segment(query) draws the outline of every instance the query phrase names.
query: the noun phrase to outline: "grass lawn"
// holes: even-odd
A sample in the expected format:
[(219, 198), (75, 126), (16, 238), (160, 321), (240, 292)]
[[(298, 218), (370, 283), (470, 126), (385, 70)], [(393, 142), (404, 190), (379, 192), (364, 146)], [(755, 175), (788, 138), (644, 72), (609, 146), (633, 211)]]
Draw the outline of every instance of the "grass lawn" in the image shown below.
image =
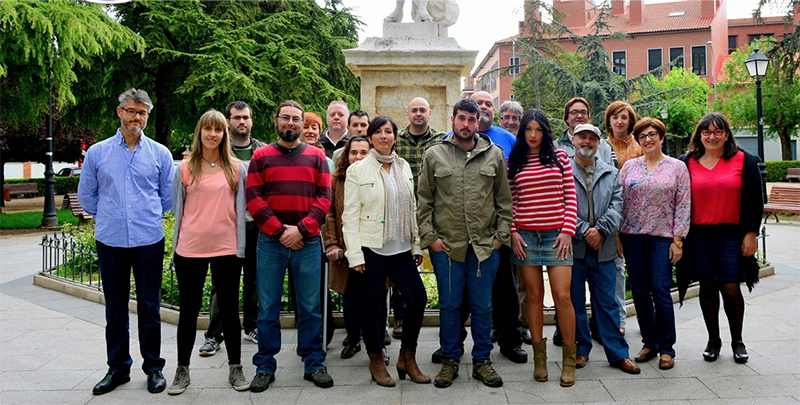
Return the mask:
[[(42, 212), (24, 212), (22, 213), (0, 214), (0, 229), (6, 230), (27, 229), (35, 229), (40, 227), (42, 222), (43, 214)], [(73, 216), (71, 210), (66, 209), (64, 210), (57, 210), (56, 212), (59, 224), (62, 225), (68, 223), (77, 224), (79, 220), (77, 217)]]

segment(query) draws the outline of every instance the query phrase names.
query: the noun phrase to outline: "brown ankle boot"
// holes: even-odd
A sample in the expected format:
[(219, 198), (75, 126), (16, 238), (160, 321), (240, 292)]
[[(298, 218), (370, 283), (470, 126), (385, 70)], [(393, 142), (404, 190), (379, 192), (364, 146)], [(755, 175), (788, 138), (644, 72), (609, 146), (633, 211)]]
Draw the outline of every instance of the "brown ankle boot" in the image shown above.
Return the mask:
[(534, 357), (534, 371), (533, 375), (535, 381), (543, 382), (548, 381), (547, 362), (547, 348), (546, 346), (547, 340), (545, 337), (540, 343), (532, 342)]
[(575, 368), (576, 362), (577, 342), (570, 346), (562, 345), (562, 362), (563, 360), (562, 371), (560, 381), (560, 385), (564, 387), (572, 387), (575, 383)]
[(395, 387), (395, 382), (389, 374), (383, 359), (383, 355), (379, 353), (377, 354), (368, 353), (369, 359), (370, 359), (369, 370), (373, 380), (380, 386), (389, 387)]
[(401, 380), (404, 380), (407, 373), (413, 382), (420, 384), (427, 384), (431, 382), (431, 378), (425, 375), (421, 372), (415, 359), (415, 352), (402, 348), (401, 347), (396, 366), (398, 375)]

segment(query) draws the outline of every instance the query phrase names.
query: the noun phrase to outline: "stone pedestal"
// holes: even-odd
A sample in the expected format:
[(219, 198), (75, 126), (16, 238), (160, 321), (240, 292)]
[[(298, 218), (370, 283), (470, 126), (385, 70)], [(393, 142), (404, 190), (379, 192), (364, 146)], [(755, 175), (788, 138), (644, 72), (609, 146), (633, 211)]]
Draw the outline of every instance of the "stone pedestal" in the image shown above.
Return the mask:
[(460, 100), (461, 78), (467, 76), (474, 65), (478, 51), (466, 50), (460, 47), (455, 39), (447, 36), (447, 27), (438, 23), (384, 23), (383, 29), (384, 37), (369, 37), (357, 48), (343, 51), (348, 66), (361, 80), (361, 108), (372, 116), (385, 114), (394, 118), (401, 129), (409, 124), (405, 114), (409, 101), (415, 97), (422, 97), (429, 101), (432, 111), (430, 126), (441, 131), (450, 131), (449, 119), (454, 104)]

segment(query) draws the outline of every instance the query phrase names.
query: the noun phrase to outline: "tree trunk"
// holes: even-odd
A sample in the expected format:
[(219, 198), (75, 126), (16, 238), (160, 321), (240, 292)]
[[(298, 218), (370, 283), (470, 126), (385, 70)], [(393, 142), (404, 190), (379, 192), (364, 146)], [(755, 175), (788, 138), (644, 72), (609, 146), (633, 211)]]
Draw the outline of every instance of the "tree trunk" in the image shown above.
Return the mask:
[(156, 101), (155, 104), (155, 115), (156, 119), (155, 126), (155, 140), (170, 149), (171, 129), (172, 118), (167, 110), (172, 98), (172, 89), (170, 85), (170, 73), (171, 67), (167, 64), (163, 63), (158, 66), (156, 71), (155, 90)]
[(786, 131), (778, 129), (777, 132), (780, 141), (781, 147), (781, 159), (785, 161), (792, 160), (791, 151), (791, 135), (795, 129), (790, 129)]

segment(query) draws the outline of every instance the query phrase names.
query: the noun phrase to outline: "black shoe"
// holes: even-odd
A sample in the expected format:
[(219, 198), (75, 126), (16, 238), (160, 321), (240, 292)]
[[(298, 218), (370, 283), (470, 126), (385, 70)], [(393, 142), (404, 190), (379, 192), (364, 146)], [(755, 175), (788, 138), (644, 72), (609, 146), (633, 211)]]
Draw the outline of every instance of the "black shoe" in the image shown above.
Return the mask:
[(308, 381), (312, 381), (317, 387), (324, 388), (328, 388), (333, 386), (334, 384), (332, 377), (328, 374), (325, 368), (323, 368), (310, 373), (304, 373), (304, 379)]
[(112, 372), (108, 372), (104, 378), (93, 387), (92, 393), (95, 395), (101, 395), (112, 391), (118, 386), (122, 384), (126, 383), (130, 381), (130, 373)]
[(154, 371), (149, 374), (147, 378), (147, 390), (151, 393), (160, 393), (166, 389), (166, 381), (163, 375), (162, 371)]
[(745, 344), (741, 341), (737, 341), (732, 343), (733, 356), (736, 363), (740, 364), (744, 364), (749, 360), (749, 356), (746, 350)]
[(348, 359), (353, 357), (357, 352), (361, 351), (361, 347), (359, 342), (354, 345), (348, 345), (342, 349), (341, 356), (342, 359)]
[(522, 350), (520, 346), (514, 347), (501, 347), (500, 352), (503, 355), (513, 362), (522, 364), (527, 362), (528, 356), (526, 351)]
[(269, 386), (275, 379), (274, 374), (261, 373), (257, 373), (254, 377), (250, 384), (250, 391), (258, 393), (267, 390)]
[(496, 330), (495, 329), (491, 329), (490, 336), (490, 340), (492, 343), (496, 343), (498, 339), (498, 334)]
[(563, 345), (563, 339), (559, 329), (557, 327), (553, 335), (553, 344), (560, 347)]
[(709, 340), (705, 349), (703, 353), (703, 357), (705, 361), (712, 362), (716, 361), (719, 355), (722, 343), (721, 340)]
[(522, 335), (522, 342), (528, 345), (532, 345), (532, 340), (530, 330), (526, 330)]

